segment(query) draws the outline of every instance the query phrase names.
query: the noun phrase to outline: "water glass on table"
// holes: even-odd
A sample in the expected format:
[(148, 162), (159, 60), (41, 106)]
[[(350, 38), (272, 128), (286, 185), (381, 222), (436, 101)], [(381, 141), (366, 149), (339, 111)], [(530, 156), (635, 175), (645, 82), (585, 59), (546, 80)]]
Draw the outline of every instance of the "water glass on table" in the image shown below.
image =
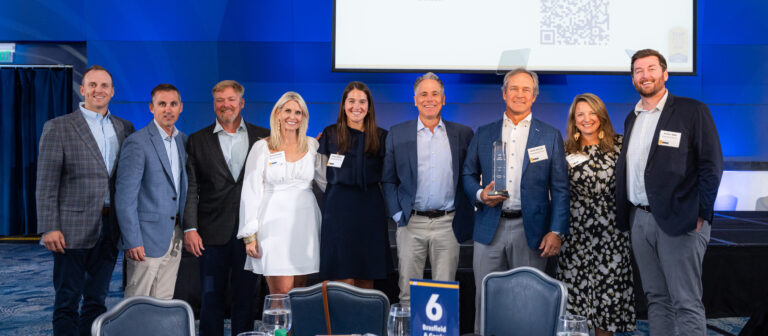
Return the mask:
[(405, 305), (398, 303), (393, 303), (390, 308), (388, 322), (388, 336), (410, 336), (410, 309), (409, 305)]
[(269, 335), (274, 335), (277, 330), (282, 329), (286, 331), (290, 330), (292, 318), (291, 317), (291, 309), (289, 296), (285, 294), (270, 294), (265, 297), (264, 307), (261, 321), (265, 329)]
[(556, 336), (589, 336), (589, 331), (587, 321), (585, 317), (577, 315), (566, 314), (559, 317)]

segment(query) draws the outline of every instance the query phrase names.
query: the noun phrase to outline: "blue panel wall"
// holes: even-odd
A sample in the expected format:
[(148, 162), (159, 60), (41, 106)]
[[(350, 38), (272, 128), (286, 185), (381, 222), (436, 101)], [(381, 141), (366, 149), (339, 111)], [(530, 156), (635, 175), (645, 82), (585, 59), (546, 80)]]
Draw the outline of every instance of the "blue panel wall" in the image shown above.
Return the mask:
[[(236, 79), (246, 86), (246, 119), (266, 126), (273, 102), (286, 90), (298, 91), (308, 100), (310, 111), (310, 135), (335, 121), (341, 91), (349, 80), (362, 80), (372, 88), (379, 122), (384, 128), (417, 115), (412, 98), (412, 83), (417, 73), (331, 73), (332, 1), (302, 0), (270, 1), (237, 0), (219, 1), (149, 1), (83, 0), (61, 1), (26, 0), (22, 1), (4, 1), (0, 6), (0, 41), (86, 41), (88, 63), (106, 66), (115, 76), (116, 94), (112, 107), (114, 113), (128, 118), (141, 127), (151, 119), (147, 106), (150, 91), (157, 83), (168, 82), (180, 87), (185, 106), (178, 128), (190, 133), (213, 121), (210, 88), (221, 79)], [(672, 76), (667, 85), (672, 93), (700, 99), (710, 106), (717, 124), (725, 154), (731, 160), (768, 161), (768, 132), (763, 131), (768, 123), (768, 15), (768, 2), (759, 0), (736, 2), (699, 0), (697, 11), (697, 76)], [(561, 129), (565, 128), (567, 110), (574, 95), (584, 92), (594, 92), (606, 101), (614, 126), (623, 133), (623, 120), (638, 98), (628, 75), (542, 75), (541, 92), (534, 107), (534, 114)], [(476, 127), (500, 117), (503, 110), (499, 76), (470, 74), (439, 74), (446, 84), (447, 104), (444, 117)], [(638, 25), (653, 23), (651, 11), (645, 19), (638, 17)]]

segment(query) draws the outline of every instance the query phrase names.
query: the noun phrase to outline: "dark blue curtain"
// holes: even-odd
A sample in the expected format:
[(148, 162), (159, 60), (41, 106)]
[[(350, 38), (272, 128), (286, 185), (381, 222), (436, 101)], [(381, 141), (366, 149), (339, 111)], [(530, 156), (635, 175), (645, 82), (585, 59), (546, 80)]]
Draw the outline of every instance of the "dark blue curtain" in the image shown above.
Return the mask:
[(35, 189), (38, 143), (44, 123), (50, 119), (68, 113), (72, 105), (72, 68), (68, 67), (47, 68), (39, 67), (0, 67), (0, 235), (30, 235), (36, 233)]

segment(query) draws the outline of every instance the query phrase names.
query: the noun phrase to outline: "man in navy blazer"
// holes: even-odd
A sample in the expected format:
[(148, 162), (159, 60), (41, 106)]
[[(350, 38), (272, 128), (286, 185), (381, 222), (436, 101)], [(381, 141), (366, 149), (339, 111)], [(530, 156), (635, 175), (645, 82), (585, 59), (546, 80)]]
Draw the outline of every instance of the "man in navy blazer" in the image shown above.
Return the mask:
[[(558, 130), (531, 116), (531, 107), (538, 94), (538, 79), (536, 73), (523, 69), (515, 69), (505, 75), (502, 90), (506, 108), (503, 118), (492, 123), (479, 127), (469, 147), (462, 174), (464, 190), (476, 203), (475, 221), (473, 234), (474, 244), (473, 266), (476, 288), (480, 286), (484, 277), (489, 273), (511, 269), (522, 266), (532, 266), (543, 271), (548, 257), (556, 255), (559, 251), (563, 236), (569, 229), (569, 184), (562, 138)], [(493, 152), (494, 142), (506, 142), (506, 190), (510, 196), (488, 194), (495, 189), (493, 166)], [(480, 290), (476, 295), (476, 332), (481, 333), (479, 324)]]
[(127, 138), (122, 147), (116, 182), (116, 211), (122, 236), (117, 247), (125, 251), (127, 263), (127, 283), (125, 290), (125, 297), (138, 295), (151, 296), (163, 299), (172, 299), (181, 256), (182, 234), (180, 225), (187, 193), (187, 176), (185, 170), (186, 153), (185, 149), (186, 135), (178, 131), (174, 125), (183, 107), (178, 89), (171, 84), (159, 84), (152, 91), (149, 107), (154, 117), (153, 121)]
[(665, 87), (668, 76), (666, 59), (658, 52), (649, 48), (635, 52), (631, 61), (632, 81), (642, 98), (627, 116), (624, 127), (625, 132), (624, 143), (616, 167), (616, 220), (620, 230), (631, 230), (632, 247), (648, 303), (648, 318), (651, 335), (671, 334), (676, 328), (680, 335), (706, 335), (706, 318), (702, 298), (703, 291), (701, 279), (703, 258), (710, 235), (714, 204), (723, 170), (722, 150), (714, 121), (707, 106), (697, 100), (671, 95)]
[(428, 73), (416, 79), (414, 86), (414, 102), (419, 112), (419, 118), (393, 126), (388, 133), (382, 179), (383, 189), (389, 212), (398, 226), (397, 235), (400, 301), (406, 303), (410, 301), (409, 282), (411, 278), (422, 279), (427, 256), (429, 257), (432, 270), (432, 280), (453, 281), (458, 263), (459, 243), (470, 238), (472, 223), (472, 204), (461, 191), (460, 168), (466, 155), (466, 150), (473, 133), (469, 127), (444, 120), (439, 113), (445, 104), (444, 85), (434, 73)]

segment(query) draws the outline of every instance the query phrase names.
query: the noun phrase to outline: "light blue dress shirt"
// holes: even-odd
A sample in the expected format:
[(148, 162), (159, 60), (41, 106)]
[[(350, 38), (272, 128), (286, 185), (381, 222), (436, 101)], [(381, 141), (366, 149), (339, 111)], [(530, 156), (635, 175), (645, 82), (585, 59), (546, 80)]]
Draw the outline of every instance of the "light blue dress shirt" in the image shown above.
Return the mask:
[(639, 205), (649, 205), (647, 194), (645, 188), (645, 171), (650, 150), (657, 125), (668, 97), (668, 90), (654, 108), (650, 110), (644, 110), (642, 106), (642, 99), (637, 103), (635, 109), (636, 119), (630, 134), (631, 134), (627, 149), (627, 193), (628, 199), (632, 204)]
[[(84, 118), (85, 119), (96, 142), (103, 159), (109, 175), (111, 177), (119, 149), (119, 143), (111, 118), (111, 114), (108, 110), (104, 117), (99, 113), (89, 110), (84, 107), (84, 103), (81, 102), (79, 106)], [(107, 187), (107, 192), (104, 206), (110, 206), (110, 196), (109, 187)]]
[(230, 133), (223, 129), (223, 128), (217, 119), (213, 133), (217, 135), (223, 155), (234, 180), (237, 180), (244, 165), (249, 149), (249, 141), (248, 134), (244, 119), (241, 118), (240, 123), (235, 133)]
[[(180, 191), (180, 175), (182, 167), (181, 166), (180, 154), (175, 140), (179, 133), (178, 129), (174, 127), (172, 134), (170, 135), (154, 120), (153, 120), (162, 138), (163, 142), (169, 161), (173, 177), (176, 194), (179, 195)], [(177, 207), (178, 209), (178, 204), (180, 197), (176, 197)]]
[(449, 211), (454, 209), (455, 187), (454, 187), (451, 149), (445, 125), (441, 119), (433, 132), (423, 124), (421, 120), (417, 119), (417, 188), (415, 199), (414, 209), (418, 211), (441, 210)]

